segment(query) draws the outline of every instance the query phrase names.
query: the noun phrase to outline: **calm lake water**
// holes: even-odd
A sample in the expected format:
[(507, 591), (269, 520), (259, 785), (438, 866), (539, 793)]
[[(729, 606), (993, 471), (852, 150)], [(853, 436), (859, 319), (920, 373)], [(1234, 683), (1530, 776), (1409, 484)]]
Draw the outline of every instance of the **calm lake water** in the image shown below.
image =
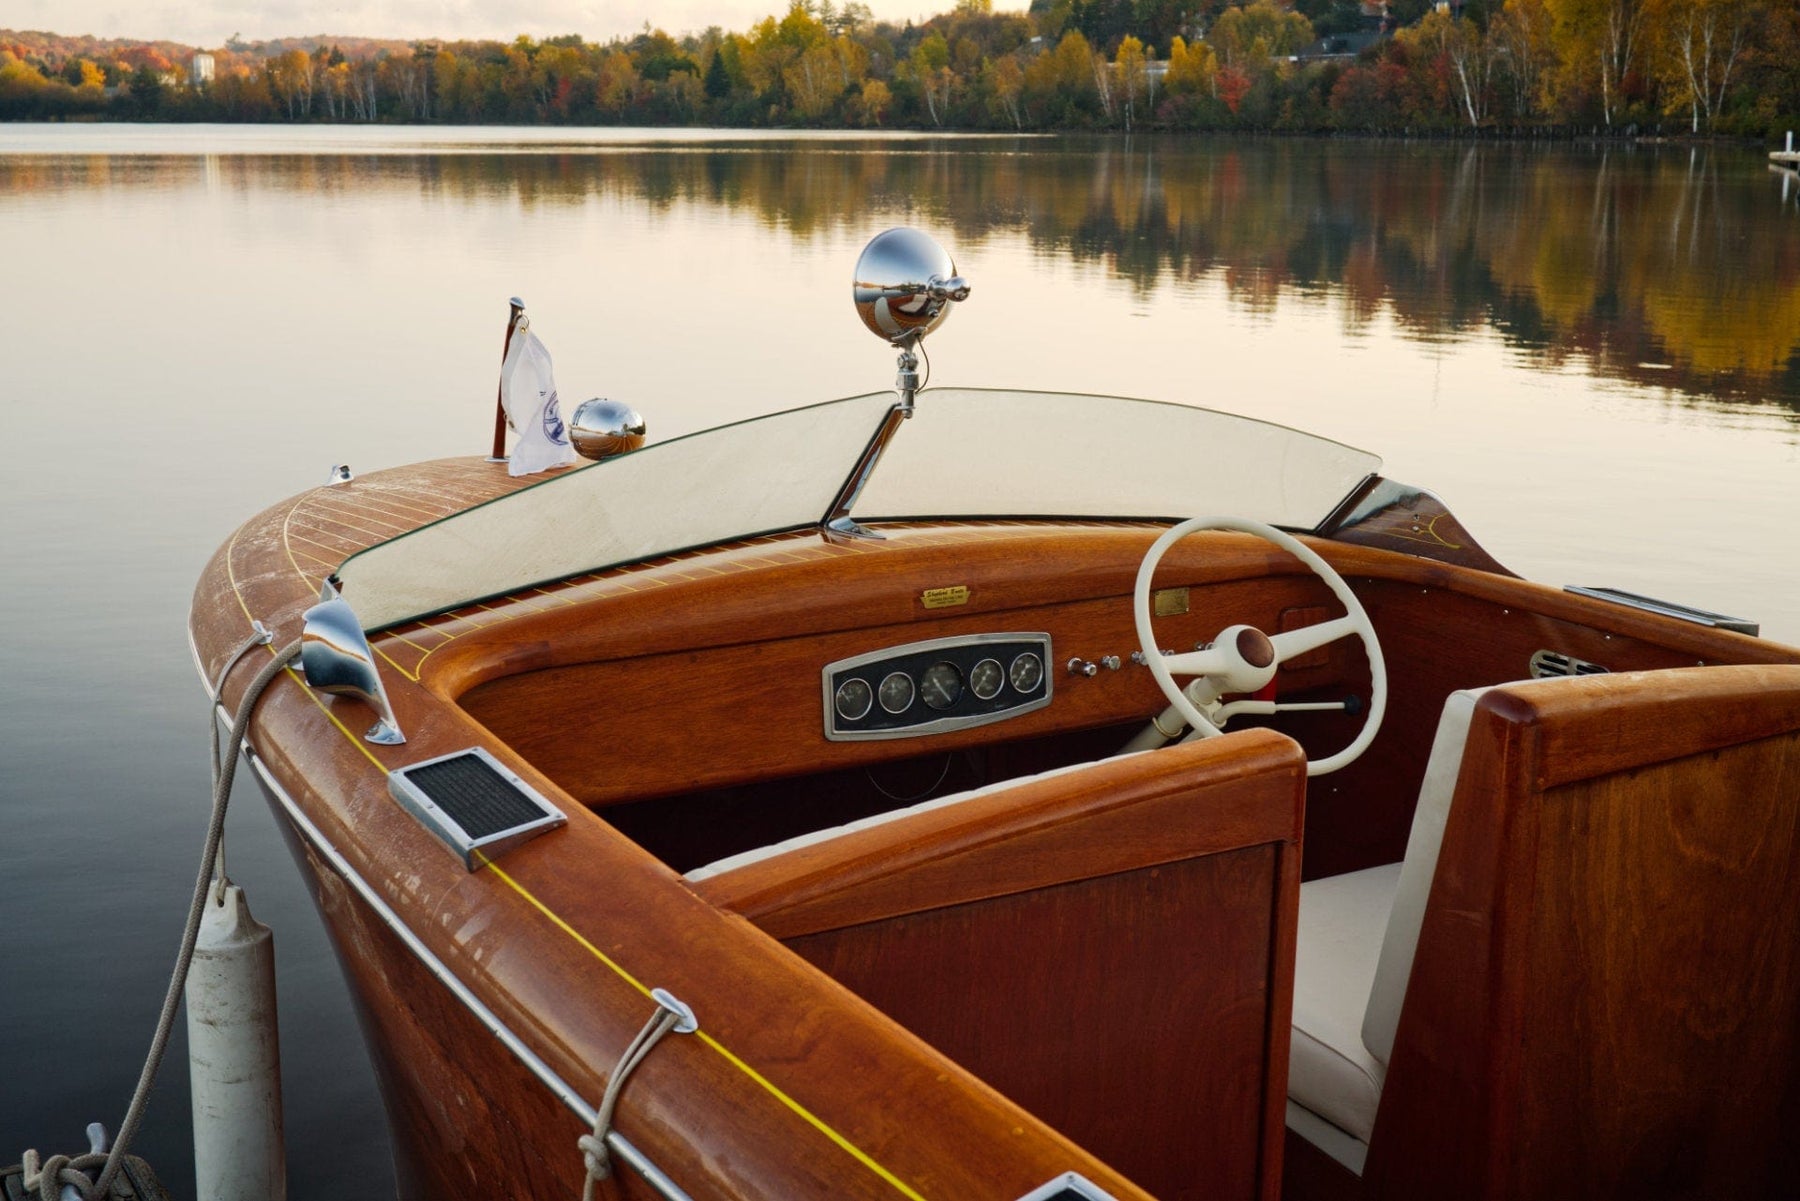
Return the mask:
[[(507, 297), (525, 297), (570, 401), (600, 393), (633, 401), (659, 436), (892, 384), (894, 358), (852, 316), (847, 284), (860, 245), (890, 224), (922, 225), (949, 245), (976, 292), (929, 345), (936, 383), (1122, 393), (1229, 409), (1318, 432), (1384, 455), (1389, 477), (1433, 487), (1503, 563), (1546, 583), (1609, 584), (1761, 620), (1766, 636), (1800, 642), (1800, 191), (1751, 150), (1300, 141), (790, 137), (702, 132), (0, 126), (0, 427), (4, 433), (0, 603), (0, 1165), (27, 1149), (74, 1151), (89, 1119), (117, 1126), (148, 1041), (194, 871), (207, 803), (206, 714), (184, 635), (192, 581), (235, 525), (346, 461), (359, 472), (426, 457), (486, 451)], [(231, 870), (277, 935), (292, 1196), (392, 1195), (372, 1077), (324, 935), (261, 798), (245, 785), (227, 826)], [(139, 1145), (178, 1195), (192, 1195), (184, 1047), (179, 1031)]]

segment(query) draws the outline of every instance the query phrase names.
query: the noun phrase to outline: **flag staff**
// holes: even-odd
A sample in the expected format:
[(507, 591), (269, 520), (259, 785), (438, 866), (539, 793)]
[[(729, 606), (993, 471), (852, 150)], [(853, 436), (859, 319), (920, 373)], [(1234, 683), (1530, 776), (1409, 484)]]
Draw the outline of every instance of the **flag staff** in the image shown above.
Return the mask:
[[(507, 422), (503, 399), (503, 385), (497, 386), (495, 423), (492, 450), (487, 462), (506, 462), (505, 437)], [(502, 372), (513, 334), (524, 308), (524, 302), (517, 296), (510, 298), (510, 313), (503, 344), (502, 363)]]

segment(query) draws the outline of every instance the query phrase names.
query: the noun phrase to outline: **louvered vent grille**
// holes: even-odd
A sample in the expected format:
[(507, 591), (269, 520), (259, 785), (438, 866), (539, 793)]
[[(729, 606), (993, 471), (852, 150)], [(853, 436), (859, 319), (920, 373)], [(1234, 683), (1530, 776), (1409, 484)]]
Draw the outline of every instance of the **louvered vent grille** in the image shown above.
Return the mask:
[(1530, 660), (1530, 674), (1532, 678), (1544, 678), (1607, 674), (1609, 669), (1601, 665), (1565, 654), (1544, 649), (1534, 653)]
[(473, 840), (479, 840), (514, 826), (534, 821), (543, 816), (543, 811), (473, 753), (464, 753), (409, 770), (407, 774), (412, 784), (423, 792)]
[(472, 871), (501, 853), (567, 821), (561, 812), (481, 748), (472, 748), (394, 771), (389, 775), (390, 792), (416, 817), (451, 847)]

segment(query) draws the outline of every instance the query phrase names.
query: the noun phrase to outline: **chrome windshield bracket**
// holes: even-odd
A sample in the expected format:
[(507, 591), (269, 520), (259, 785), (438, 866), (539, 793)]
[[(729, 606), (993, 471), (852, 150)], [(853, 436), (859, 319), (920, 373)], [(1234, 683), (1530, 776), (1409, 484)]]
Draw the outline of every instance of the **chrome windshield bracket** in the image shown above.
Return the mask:
[(885, 540), (885, 535), (862, 526), (847, 516), (839, 516), (823, 524), (821, 528), (822, 534), (829, 540), (844, 539)]
[[(827, 538), (840, 537), (881, 540), (883, 535), (865, 528), (851, 519), (849, 515), (885, 449), (902, 423), (911, 415), (911, 394), (903, 390), (901, 399), (887, 414), (882, 424), (864, 450), (857, 463), (820, 522), (821, 533)], [(910, 356), (910, 352), (902, 352), (902, 364)], [(905, 375), (902, 371), (903, 389)]]
[(914, 330), (895, 339), (893, 344), (898, 348), (896, 387), (898, 400), (871, 441), (820, 523), (821, 534), (828, 539), (858, 539), (883, 540), (883, 534), (867, 529), (850, 518), (849, 514), (886, 447), (897, 431), (901, 422), (912, 416), (920, 387), (919, 358), (915, 351), (923, 332)]

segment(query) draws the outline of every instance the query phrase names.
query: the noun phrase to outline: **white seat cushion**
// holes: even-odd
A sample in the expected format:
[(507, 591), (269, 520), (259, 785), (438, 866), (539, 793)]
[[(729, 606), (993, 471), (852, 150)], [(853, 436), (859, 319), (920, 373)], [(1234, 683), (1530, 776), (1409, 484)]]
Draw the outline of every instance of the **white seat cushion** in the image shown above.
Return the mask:
[(1386, 1066), (1365, 1047), (1362, 1034), (1364, 1016), (1402, 867), (1396, 863), (1302, 884), (1297, 934), (1293, 1021), (1288, 1087), (1290, 1098), (1366, 1144), (1374, 1123)]
[(1369, 1146), (1289, 1099), (1286, 1106), (1285, 1124), (1290, 1131), (1299, 1135), (1316, 1148), (1338, 1162), (1358, 1177), (1363, 1175)]

